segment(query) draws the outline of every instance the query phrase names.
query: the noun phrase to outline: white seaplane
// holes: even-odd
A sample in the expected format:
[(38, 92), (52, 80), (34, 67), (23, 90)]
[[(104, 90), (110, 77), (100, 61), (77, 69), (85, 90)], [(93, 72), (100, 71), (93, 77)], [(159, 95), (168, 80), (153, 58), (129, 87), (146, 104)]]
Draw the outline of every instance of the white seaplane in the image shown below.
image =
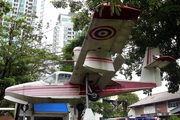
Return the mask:
[[(72, 103), (78, 104), (79, 103), (84, 103), (86, 98), (87, 111), (89, 111), (88, 106), (88, 100), (96, 101), (97, 100), (104, 97), (121, 94), (122, 93), (135, 91), (153, 88), (161, 85), (160, 68), (164, 67), (170, 63), (175, 60), (171, 57), (167, 56), (162, 56), (154, 60), (153, 57), (155, 55), (160, 55), (158, 48), (147, 48), (145, 55), (140, 81), (116, 80), (112, 80), (112, 78), (119, 69), (124, 62), (124, 59), (121, 54), (126, 42), (132, 30), (134, 25), (133, 21), (137, 19), (139, 15), (140, 11), (134, 8), (126, 6), (115, 6), (121, 9), (120, 17), (115, 12), (111, 17), (110, 13), (110, 4), (105, 5), (101, 17), (97, 11), (94, 12), (92, 21), (90, 25), (88, 33), (83, 43), (82, 47), (76, 47), (73, 52), (74, 52), (74, 57), (73, 57), (76, 62), (74, 69), (72, 73), (68, 72), (59, 71), (52, 74), (44, 78), (39, 81), (22, 84), (9, 87), (5, 90), (5, 99), (18, 103), (22, 104), (35, 103), (53, 103), (57, 102)], [(84, 120), (89, 120), (89, 118), (93, 119), (92, 115), (90, 110), (90, 112), (85, 112)], [(117, 54), (115, 59), (111, 58), (112, 53)]]

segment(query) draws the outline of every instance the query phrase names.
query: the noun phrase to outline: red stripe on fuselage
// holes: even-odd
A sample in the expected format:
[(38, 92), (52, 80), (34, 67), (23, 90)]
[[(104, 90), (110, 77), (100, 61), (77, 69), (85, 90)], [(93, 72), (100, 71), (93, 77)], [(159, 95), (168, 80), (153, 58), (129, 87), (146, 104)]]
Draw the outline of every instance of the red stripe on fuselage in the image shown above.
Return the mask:
[(110, 59), (103, 58), (91, 57), (86, 57), (86, 61), (94, 61), (101, 62), (112, 63), (112, 60)]
[(27, 87), (23, 87), (8, 89), (7, 92), (13, 92), (11, 93), (21, 94), (27, 96), (32, 96), (36, 97), (41, 96), (59, 96), (63, 95), (66, 96), (75, 95), (79, 95), (80, 90), (79, 86), (71, 86), (67, 85), (69, 86), (65, 85), (66, 86), (62, 85), (64, 86), (42, 86), (44, 87), (39, 86)]

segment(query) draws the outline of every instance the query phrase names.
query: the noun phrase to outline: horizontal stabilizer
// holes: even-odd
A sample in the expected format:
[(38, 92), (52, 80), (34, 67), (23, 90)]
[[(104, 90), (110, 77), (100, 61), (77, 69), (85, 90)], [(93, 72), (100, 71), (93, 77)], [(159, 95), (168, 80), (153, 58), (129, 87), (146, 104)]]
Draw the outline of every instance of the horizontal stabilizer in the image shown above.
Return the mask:
[(162, 68), (166, 66), (170, 63), (174, 61), (175, 61), (175, 59), (169, 56), (162, 56), (158, 58), (157, 59), (146, 66), (144, 67), (146, 68), (150, 68), (155, 67)]

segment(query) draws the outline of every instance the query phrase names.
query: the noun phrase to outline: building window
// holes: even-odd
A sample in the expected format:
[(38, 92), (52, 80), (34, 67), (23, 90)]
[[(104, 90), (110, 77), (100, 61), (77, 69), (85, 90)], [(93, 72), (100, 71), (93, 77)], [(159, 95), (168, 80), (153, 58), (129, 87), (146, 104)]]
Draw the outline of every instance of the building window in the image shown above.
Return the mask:
[(176, 100), (172, 101), (168, 101), (168, 108), (176, 107), (180, 105), (180, 100)]

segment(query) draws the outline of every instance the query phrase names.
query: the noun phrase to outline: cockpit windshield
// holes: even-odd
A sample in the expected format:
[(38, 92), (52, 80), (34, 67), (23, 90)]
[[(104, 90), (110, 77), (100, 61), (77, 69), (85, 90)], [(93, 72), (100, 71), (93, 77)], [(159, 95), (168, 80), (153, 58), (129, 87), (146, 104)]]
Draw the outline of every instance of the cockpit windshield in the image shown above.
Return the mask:
[(65, 83), (70, 79), (71, 75), (71, 74), (64, 73), (60, 73), (58, 76), (58, 83)]
[(54, 74), (56, 73), (52, 74), (44, 78), (43, 79), (44, 82), (49, 83), (55, 83), (56, 79), (56, 74)]

